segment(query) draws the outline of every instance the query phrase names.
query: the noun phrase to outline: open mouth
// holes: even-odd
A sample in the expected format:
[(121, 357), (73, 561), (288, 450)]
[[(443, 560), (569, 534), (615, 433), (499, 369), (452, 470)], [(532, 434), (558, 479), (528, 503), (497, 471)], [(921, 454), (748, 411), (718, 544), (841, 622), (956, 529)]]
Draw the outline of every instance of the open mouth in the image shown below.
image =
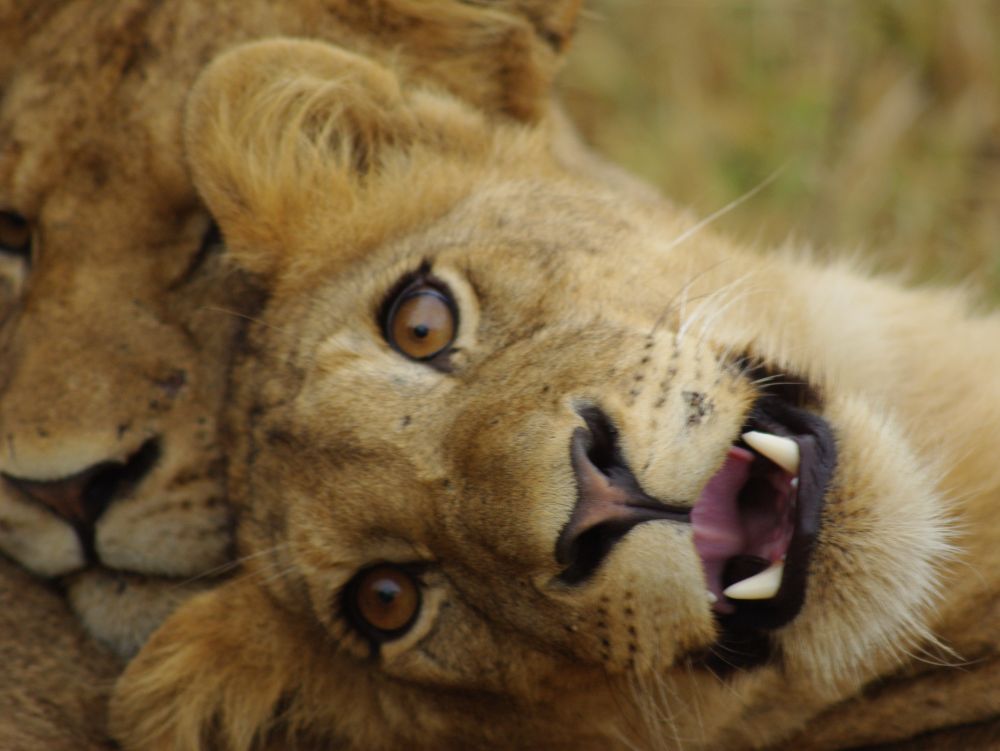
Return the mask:
[(831, 430), (823, 418), (774, 396), (763, 396), (757, 401), (738, 440), (729, 450), (724, 463), (703, 489), (691, 512), (695, 547), (701, 559), (710, 601), (725, 631), (774, 630), (795, 618), (804, 603), (809, 563), (820, 529), (823, 500), (835, 467), (836, 455)]
[(695, 548), (701, 559), (709, 601), (720, 626), (721, 637), (705, 659), (706, 666), (720, 673), (766, 661), (770, 653), (767, 633), (792, 621), (805, 601), (809, 564), (820, 529), (824, 499), (836, 466), (836, 451), (831, 429), (824, 419), (801, 406), (807, 387), (783, 390), (758, 397), (737, 440), (729, 449), (722, 467), (712, 476), (691, 508), (653, 498), (644, 492), (620, 452), (617, 431), (603, 411), (592, 407), (579, 411), (588, 427), (575, 430), (571, 443), (571, 460), (577, 477), (578, 503), (556, 542), (556, 559), (564, 568), (559, 577), (566, 584), (576, 584), (590, 578), (616, 543), (638, 524), (655, 520), (691, 522)]

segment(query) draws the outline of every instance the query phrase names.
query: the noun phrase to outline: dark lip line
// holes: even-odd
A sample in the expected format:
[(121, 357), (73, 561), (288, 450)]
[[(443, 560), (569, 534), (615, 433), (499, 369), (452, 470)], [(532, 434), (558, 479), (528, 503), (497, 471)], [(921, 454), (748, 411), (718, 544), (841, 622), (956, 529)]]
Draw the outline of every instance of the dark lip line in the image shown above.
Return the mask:
[[(794, 526), (786, 555), (786, 567), (778, 593), (770, 600), (738, 601), (738, 609), (734, 614), (718, 616), (724, 630), (758, 634), (781, 627), (796, 617), (805, 601), (809, 566), (821, 527), (825, 500), (836, 465), (836, 450), (832, 432), (826, 420), (814, 412), (791, 404), (781, 396), (764, 393), (753, 403), (739, 435), (748, 430), (761, 430), (795, 440), (801, 456)], [(557, 542), (556, 559), (566, 568), (556, 577), (565, 584), (577, 584), (586, 580), (598, 569), (613, 547), (640, 523), (663, 520), (690, 524), (692, 507), (664, 502), (645, 493), (621, 454), (616, 429), (598, 408), (580, 410), (589, 427), (574, 430), (571, 447), (583, 446), (592, 462), (594, 452), (604, 460), (607, 480), (625, 496), (621, 517), (601, 523), (599, 536), (596, 527), (591, 531), (599, 539), (586, 541), (598, 552), (582, 553), (582, 538), (571, 545), (565, 540), (569, 522)], [(575, 467), (578, 461), (571, 448), (571, 456)], [(738, 438), (732, 445), (742, 445)]]

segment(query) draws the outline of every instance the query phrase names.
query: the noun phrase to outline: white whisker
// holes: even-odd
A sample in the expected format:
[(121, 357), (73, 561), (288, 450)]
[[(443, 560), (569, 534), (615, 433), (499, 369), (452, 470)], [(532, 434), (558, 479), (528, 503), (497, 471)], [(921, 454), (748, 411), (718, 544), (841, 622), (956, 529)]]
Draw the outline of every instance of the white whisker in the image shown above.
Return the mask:
[(263, 556), (271, 554), (280, 549), (289, 547), (289, 543), (281, 543), (250, 554), (238, 557), (230, 561), (202, 572), (198, 574), (178, 582), (175, 586), (179, 588), (207, 579), (216, 578), (241, 566), (245, 562)]
[(701, 220), (683, 232), (671, 241), (663, 250), (668, 251), (676, 247), (696, 235), (711, 224), (752, 198), (771, 184), (784, 170), (786, 165), (782, 165), (754, 187), (745, 193)]

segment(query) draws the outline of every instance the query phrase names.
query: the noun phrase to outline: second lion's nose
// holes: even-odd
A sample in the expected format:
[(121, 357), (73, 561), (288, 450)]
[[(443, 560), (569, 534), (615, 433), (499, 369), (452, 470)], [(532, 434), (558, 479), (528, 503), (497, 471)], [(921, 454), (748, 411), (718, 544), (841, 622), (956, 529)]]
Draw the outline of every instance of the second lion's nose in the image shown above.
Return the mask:
[(33, 501), (45, 507), (74, 525), (92, 525), (105, 510), (117, 486), (116, 475), (120, 473), (123, 464), (105, 462), (91, 467), (70, 477), (52, 481), (38, 481), (4, 474), (6, 480)]
[(53, 480), (41, 480), (15, 476), (3, 472), (3, 479), (30, 500), (45, 507), (78, 528), (93, 526), (111, 502), (129, 487), (137, 483), (151, 468), (160, 452), (156, 440), (150, 440), (125, 462), (110, 461), (97, 463), (70, 476)]

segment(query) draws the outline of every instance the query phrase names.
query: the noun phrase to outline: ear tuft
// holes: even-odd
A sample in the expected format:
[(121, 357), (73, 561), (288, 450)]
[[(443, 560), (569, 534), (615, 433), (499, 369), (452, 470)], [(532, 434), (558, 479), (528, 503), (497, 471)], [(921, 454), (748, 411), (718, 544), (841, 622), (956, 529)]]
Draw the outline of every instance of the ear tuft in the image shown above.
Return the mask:
[(360, 39), (370, 38), (372, 44), (364, 47), (369, 54), (379, 55), (389, 51), (400, 68), (408, 71), (408, 77), (434, 83), (486, 113), (527, 123), (538, 122), (547, 114), (552, 82), (574, 31), (582, 0), (354, 0), (337, 4), (336, 20), (354, 30)]

